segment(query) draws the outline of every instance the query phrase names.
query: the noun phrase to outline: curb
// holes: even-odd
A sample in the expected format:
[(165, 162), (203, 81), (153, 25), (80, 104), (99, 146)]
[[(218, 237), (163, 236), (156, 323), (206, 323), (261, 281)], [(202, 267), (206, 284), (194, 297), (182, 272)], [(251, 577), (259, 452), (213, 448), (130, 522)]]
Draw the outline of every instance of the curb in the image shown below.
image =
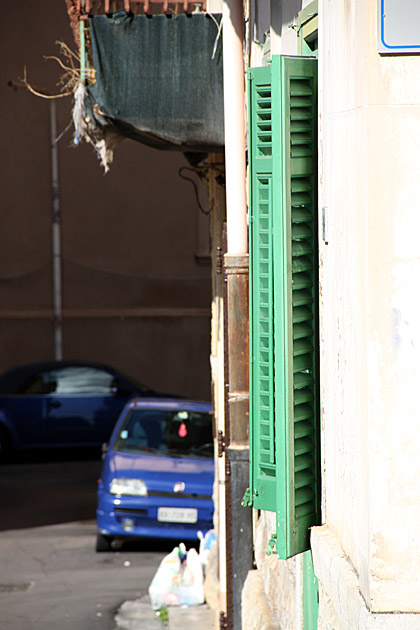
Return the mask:
[(168, 607), (168, 621), (164, 622), (160, 619), (156, 612), (151, 606), (149, 597), (146, 595), (140, 599), (124, 602), (120, 607), (115, 617), (116, 628), (124, 630), (185, 630), (187, 627), (202, 630), (216, 630), (217, 626), (217, 612), (209, 607), (205, 604), (196, 606), (179, 606)]

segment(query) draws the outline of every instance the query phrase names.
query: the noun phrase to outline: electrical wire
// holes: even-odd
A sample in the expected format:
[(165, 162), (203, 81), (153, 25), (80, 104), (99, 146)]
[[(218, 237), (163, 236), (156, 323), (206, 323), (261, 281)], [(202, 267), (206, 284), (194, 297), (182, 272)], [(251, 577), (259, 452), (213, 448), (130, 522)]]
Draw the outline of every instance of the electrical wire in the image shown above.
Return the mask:
[[(101, 268), (78, 261), (63, 257), (61, 261), (71, 265), (76, 266), (92, 272), (130, 279), (150, 281), (179, 282), (201, 282), (205, 279), (203, 276), (197, 277), (175, 277), (153, 276), (136, 274), (132, 274)], [(45, 267), (51, 265), (52, 259), (49, 259), (38, 266), (28, 271), (16, 274), (4, 275), (0, 275), (0, 281), (12, 281), (22, 279), (36, 273)]]
[(203, 169), (196, 169), (189, 167), (182, 166), (178, 171), (178, 175), (183, 179), (190, 182), (193, 185), (195, 193), (197, 203), (200, 210), (203, 214), (208, 215), (210, 214), (210, 210), (205, 210), (201, 203), (199, 196), (198, 188), (196, 182), (191, 178), (183, 175), (183, 171), (189, 171), (201, 178), (199, 179), (205, 178), (205, 174), (201, 175), (198, 171)]
[(38, 266), (34, 268), (24, 272), (16, 274), (4, 275), (0, 275), (0, 281), (11, 281), (21, 279), (32, 275), (38, 272), (38, 271), (51, 264), (51, 258)]

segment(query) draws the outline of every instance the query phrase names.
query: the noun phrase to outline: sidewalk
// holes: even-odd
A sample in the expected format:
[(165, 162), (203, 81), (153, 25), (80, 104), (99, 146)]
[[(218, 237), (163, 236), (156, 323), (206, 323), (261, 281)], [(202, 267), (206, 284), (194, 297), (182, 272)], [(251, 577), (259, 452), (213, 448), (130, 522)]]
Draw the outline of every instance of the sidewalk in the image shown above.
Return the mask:
[(205, 600), (211, 605), (206, 604), (195, 606), (168, 606), (168, 620), (162, 620), (151, 605), (149, 595), (145, 595), (137, 600), (124, 602), (119, 609), (115, 619), (117, 630), (215, 630), (219, 627), (218, 610), (218, 570), (217, 566), (218, 558), (217, 544), (211, 548), (207, 561), (206, 575), (204, 581)]
[(217, 612), (206, 605), (183, 607), (168, 607), (168, 621), (164, 623), (152, 608), (148, 596), (145, 596), (140, 599), (132, 601), (126, 601), (120, 608), (115, 618), (117, 629), (130, 630), (186, 630), (186, 628), (191, 628), (191, 630), (216, 630), (217, 626)]
[(168, 630), (184, 630), (188, 628), (192, 630), (216, 630), (217, 626), (217, 613), (218, 612), (206, 605), (201, 606), (181, 607), (173, 607), (168, 609), (169, 617)]

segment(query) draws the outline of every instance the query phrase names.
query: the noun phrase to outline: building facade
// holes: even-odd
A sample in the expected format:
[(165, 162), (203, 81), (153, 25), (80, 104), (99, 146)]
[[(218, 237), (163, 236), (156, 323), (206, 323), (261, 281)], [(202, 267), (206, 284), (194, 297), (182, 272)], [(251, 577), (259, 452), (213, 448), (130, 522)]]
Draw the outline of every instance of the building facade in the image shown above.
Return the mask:
[[(377, 628), (416, 628), (420, 626), (420, 548), (414, 532), (420, 506), (419, 461), (415, 451), (419, 430), (416, 394), (418, 375), (419, 300), (415, 289), (419, 266), (417, 239), (419, 181), (415, 156), (420, 122), (420, 99), (415, 78), (420, 62), (413, 40), (398, 31), (402, 50), (382, 46), (394, 37), (391, 20), (419, 21), (418, 8), (403, 2), (396, 11), (394, 3), (374, 0), (301, 2), (285, 0), (281, 3), (253, 3), (250, 15), (248, 47), (250, 63), (249, 135), (250, 225), (251, 320), (251, 480), (247, 499), (254, 509), (254, 541), (256, 568), (249, 573), (243, 593), (242, 628), (346, 629)], [(310, 63), (317, 66), (317, 139), (296, 108), (305, 108), (310, 123), (308, 97), (316, 73), (304, 68)], [(318, 276), (312, 278), (316, 292), (302, 297), (296, 274), (311, 271), (307, 258), (316, 255)], [(313, 168), (298, 163), (313, 142), (318, 168), (317, 180), (307, 185), (301, 200), (300, 177), (312, 178)], [(305, 393), (304, 376), (313, 396), (306, 399), (304, 442), (297, 398)], [(297, 347), (301, 322), (311, 325), (306, 351)], [(310, 538), (299, 539), (302, 510), (310, 513)], [(302, 222), (292, 216), (304, 210), (317, 231), (315, 240)], [(312, 459), (304, 481), (299, 459), (303, 452)], [(274, 103), (269, 118), (263, 114), (269, 86)], [(267, 145), (272, 141), (272, 165), (267, 167)], [(307, 90), (298, 91), (295, 84), (303, 75)], [(264, 183), (272, 175), (273, 185), (265, 196)], [(261, 318), (261, 309), (269, 305), (268, 322)], [(259, 592), (262, 606), (255, 610), (255, 592)], [(260, 86), (253, 101), (253, 80)], [(302, 307), (316, 312), (302, 316)], [(265, 343), (271, 355), (266, 366)], [(318, 59), (295, 61), (303, 55)], [(264, 399), (269, 401), (265, 420)], [(313, 208), (311, 194), (318, 194)], [(266, 261), (272, 268), (260, 270)]]

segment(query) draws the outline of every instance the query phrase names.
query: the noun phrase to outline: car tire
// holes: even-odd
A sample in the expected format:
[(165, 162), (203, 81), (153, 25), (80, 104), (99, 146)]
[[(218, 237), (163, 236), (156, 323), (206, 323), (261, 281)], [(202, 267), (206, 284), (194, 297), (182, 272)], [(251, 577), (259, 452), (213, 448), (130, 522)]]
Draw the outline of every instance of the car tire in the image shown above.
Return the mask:
[(0, 426), (0, 463), (3, 463), (9, 460), (10, 454), (10, 439), (7, 430)]
[(106, 552), (111, 550), (112, 538), (113, 537), (109, 536), (98, 533), (97, 535), (96, 542), (96, 552)]

